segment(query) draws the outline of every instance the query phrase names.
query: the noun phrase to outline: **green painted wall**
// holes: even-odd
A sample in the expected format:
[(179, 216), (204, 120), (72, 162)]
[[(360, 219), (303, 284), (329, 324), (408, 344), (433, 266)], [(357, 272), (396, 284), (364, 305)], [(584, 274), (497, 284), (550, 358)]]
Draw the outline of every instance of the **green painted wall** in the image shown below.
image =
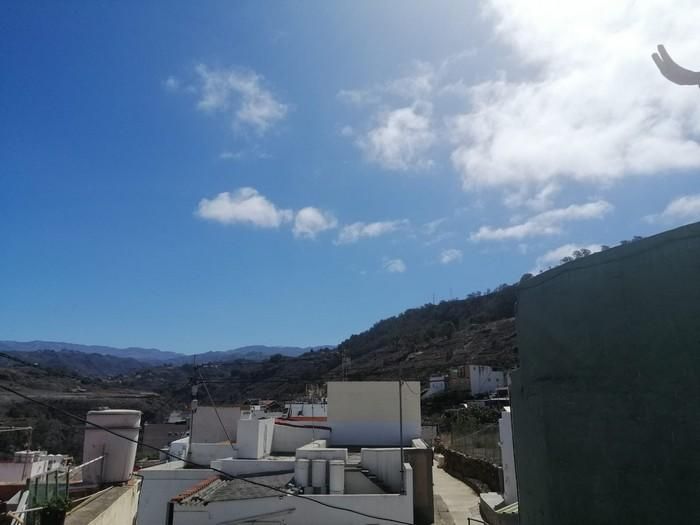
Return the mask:
[(512, 399), (516, 466), (522, 525), (700, 523), (700, 314), (700, 222), (578, 260), (532, 278), (521, 285), (516, 319), (521, 366), (513, 378)]

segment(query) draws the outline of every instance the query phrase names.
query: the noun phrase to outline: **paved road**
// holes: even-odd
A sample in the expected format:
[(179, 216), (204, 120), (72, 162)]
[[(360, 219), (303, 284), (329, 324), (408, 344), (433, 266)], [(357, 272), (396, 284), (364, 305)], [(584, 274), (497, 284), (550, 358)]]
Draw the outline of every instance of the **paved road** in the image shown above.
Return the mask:
[[(444, 505), (436, 505), (436, 524), (446, 524), (453, 523), (456, 525), (467, 525), (467, 517), (482, 519), (478, 510), (479, 498), (478, 494), (466, 484), (448, 474), (442, 469), (437, 468), (435, 463), (433, 469), (434, 494), (439, 497)], [(450, 517), (445, 515), (445, 506), (449, 512)]]

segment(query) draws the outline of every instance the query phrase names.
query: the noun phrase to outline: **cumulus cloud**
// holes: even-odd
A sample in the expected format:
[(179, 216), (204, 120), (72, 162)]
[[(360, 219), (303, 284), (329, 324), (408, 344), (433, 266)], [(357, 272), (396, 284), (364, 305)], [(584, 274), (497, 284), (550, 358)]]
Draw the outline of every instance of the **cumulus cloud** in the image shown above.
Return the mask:
[(519, 240), (529, 237), (552, 235), (561, 233), (563, 223), (582, 220), (601, 219), (614, 208), (611, 204), (603, 200), (582, 204), (574, 204), (565, 208), (553, 209), (533, 216), (524, 222), (510, 226), (500, 227), (482, 226), (477, 232), (473, 232), (470, 236), (471, 241), (500, 240)]
[(284, 223), (291, 221), (293, 214), (291, 210), (283, 209), (278, 209), (275, 205), (253, 188), (244, 187), (237, 190), (232, 194), (228, 192), (220, 193), (212, 199), (202, 198), (195, 213), (201, 218), (225, 224), (248, 224), (262, 228), (277, 228)]
[(234, 69), (212, 69), (201, 63), (195, 68), (200, 81), (197, 91), (199, 98), (197, 105), (200, 110), (207, 112), (219, 112), (229, 115), (235, 128), (250, 129), (261, 136), (274, 125), (285, 118), (288, 112), (288, 106), (278, 101), (270, 91), (264, 87), (262, 77), (253, 71)]
[(497, 37), (512, 49), (524, 68), (516, 77), (487, 81), (471, 87), (471, 107), (469, 111), (450, 120), (450, 134), (455, 143), (451, 158), (467, 189), (478, 187), (545, 187), (559, 180), (574, 180), (603, 185), (630, 175), (643, 175), (700, 166), (700, 145), (696, 142), (700, 129), (700, 108), (697, 91), (680, 89), (661, 77), (649, 57), (657, 43), (664, 41), (681, 63), (692, 63), (700, 54), (700, 40), (696, 22), (700, 17), (700, 4), (691, 0), (678, 0), (672, 8), (663, 0), (612, 3), (601, 0), (581, 2), (489, 0), (485, 11), (494, 24)]
[(662, 212), (658, 214), (650, 215), (644, 218), (651, 223), (668, 223), (691, 222), (700, 220), (700, 194), (688, 195), (679, 197), (670, 202)]
[(535, 267), (532, 271), (533, 274), (549, 267), (558, 265), (563, 258), (572, 256), (572, 253), (577, 250), (586, 249), (593, 253), (601, 251), (602, 246), (598, 244), (581, 245), (570, 243), (558, 247), (547, 252), (536, 259)]
[(344, 226), (341, 230), (336, 240), (336, 244), (345, 244), (354, 243), (362, 239), (377, 237), (391, 233), (407, 225), (408, 221), (404, 220), (395, 220), (393, 221), (382, 221), (369, 223), (361, 222), (357, 222)]
[(295, 237), (301, 238), (314, 239), (320, 233), (337, 227), (337, 220), (330, 212), (324, 211), (314, 207), (305, 207), (297, 212), (294, 220), (293, 233)]
[(390, 273), (404, 273), (407, 269), (407, 267), (403, 260), (399, 258), (393, 259), (384, 259), (382, 266), (384, 270)]
[(378, 164), (386, 169), (404, 171), (413, 168), (422, 168), (429, 167), (433, 162), (425, 155), (436, 140), (436, 135), (432, 128), (431, 120), (432, 106), (426, 102), (381, 113), (377, 118), (376, 125), (357, 140), (357, 144), (369, 160)]
[(457, 249), (446, 249), (441, 252), (440, 256), (440, 260), (441, 264), (448, 264), (461, 261), (463, 255), (461, 250)]

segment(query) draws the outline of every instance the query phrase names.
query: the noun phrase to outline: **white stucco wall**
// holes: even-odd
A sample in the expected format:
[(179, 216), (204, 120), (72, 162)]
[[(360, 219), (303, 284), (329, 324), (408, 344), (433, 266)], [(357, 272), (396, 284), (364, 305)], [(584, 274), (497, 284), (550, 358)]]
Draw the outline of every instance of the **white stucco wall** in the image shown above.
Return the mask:
[(49, 470), (49, 462), (46, 460), (40, 460), (29, 463), (4, 462), (0, 463), (0, 482), (15, 483), (19, 483), (23, 482), (28, 478), (36, 476), (46, 472)]
[(165, 525), (165, 519), (167, 512), (167, 505), (171, 498), (188, 488), (203, 480), (216, 475), (214, 471), (207, 469), (184, 469), (183, 461), (175, 461), (140, 470), (137, 474), (143, 478), (139, 500), (136, 525)]
[(207, 506), (175, 505), (173, 525), (212, 525), (243, 518), (250, 518), (282, 511), (289, 512), (275, 517), (271, 516), (265, 521), (272, 522), (283, 522), (288, 525), (365, 525), (369, 523), (380, 525), (395, 523), (382, 519), (372, 519), (342, 510), (330, 509), (307, 499), (314, 499), (332, 505), (361, 512), (375, 516), (413, 523), (412, 472), (408, 464), (406, 478), (409, 487), (404, 495), (393, 494), (321, 495), (305, 496), (301, 498), (292, 496), (219, 502), (210, 502)]
[(212, 461), (223, 458), (231, 457), (237, 455), (237, 445), (226, 442), (219, 443), (191, 443), (189, 450), (189, 460), (199, 465), (207, 467)]
[[(209, 443), (215, 443), (227, 440), (226, 431), (233, 442), (236, 441), (238, 422), (241, 416), (241, 407), (217, 407), (199, 406), (194, 414), (191, 433), (192, 437), (192, 442)], [(217, 410), (226, 430), (224, 431), (217, 417)]]
[(494, 392), (498, 387), (507, 386), (506, 379), (506, 372), (493, 370), (490, 366), (469, 365), (469, 375), (471, 394), (473, 395), (484, 394)]
[(295, 455), (297, 459), (307, 459), (311, 460), (315, 459), (334, 460), (343, 460), (346, 464), (348, 460), (348, 452), (346, 448), (328, 448), (326, 440), (317, 440), (297, 449)]
[[(327, 383), (328, 395), (328, 417), (327, 424), (331, 429), (331, 445), (392, 446), (399, 445), (400, 426), (399, 419), (399, 381), (347, 381)], [(404, 445), (409, 445), (412, 439), (421, 437), (420, 383), (416, 381), (405, 382), (401, 388), (403, 405), (403, 435)]]
[(316, 439), (329, 439), (331, 434), (330, 430), (317, 428), (294, 426), (290, 426), (286, 424), (275, 424), (272, 445), (272, 453), (291, 453), (296, 451), (296, 449)]
[(504, 500), (507, 505), (518, 500), (517, 485), (514, 456), (512, 427), (510, 407), (506, 407), (502, 412), (499, 421), (499, 439), (501, 448), (502, 464), (504, 483)]
[(266, 456), (271, 453), (274, 434), (274, 419), (241, 419), (238, 425), (238, 439), (237, 443), (238, 457), (245, 459), (258, 459)]
[(295, 461), (293, 457), (287, 458), (272, 457), (261, 459), (223, 459), (212, 462), (211, 466), (233, 476), (270, 472), (290, 472), (294, 471), (294, 465)]

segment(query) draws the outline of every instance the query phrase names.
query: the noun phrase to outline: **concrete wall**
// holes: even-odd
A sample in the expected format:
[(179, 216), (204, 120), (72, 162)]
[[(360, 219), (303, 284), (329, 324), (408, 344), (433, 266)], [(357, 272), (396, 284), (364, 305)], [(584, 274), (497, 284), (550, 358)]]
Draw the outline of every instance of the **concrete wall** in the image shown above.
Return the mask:
[[(335, 446), (396, 446), (400, 444), (399, 401), (399, 385), (397, 381), (348, 381), (346, 382), (328, 382), (328, 425), (331, 429), (331, 444)], [(421, 433), (420, 383), (416, 381), (405, 382), (402, 388), (403, 412), (403, 445), (408, 446), (412, 439), (419, 438)]]
[(698, 494), (700, 420), (693, 410), (700, 402), (700, 224), (694, 224), (576, 260), (521, 283), (516, 323), (521, 367), (512, 381), (512, 410), (520, 515), (522, 525), (640, 523), (700, 523), (700, 506), (694, 504)]
[(168, 503), (171, 499), (182, 491), (205, 479), (212, 477), (217, 473), (209, 469), (185, 469), (183, 461), (175, 461), (141, 470), (137, 473), (142, 477), (141, 493), (138, 504), (136, 525), (165, 525)]
[[(241, 416), (241, 408), (228, 406), (215, 408), (207, 406), (199, 406), (194, 414), (193, 419), (191, 435), (193, 443), (197, 442), (204, 443), (214, 443), (227, 440), (226, 431), (232, 441), (236, 441), (238, 422)], [(217, 416), (217, 412), (226, 429), (225, 433)]]
[(518, 500), (514, 453), (513, 446), (513, 440), (511, 416), (510, 407), (506, 407), (501, 413), (501, 417), (499, 420), (499, 439), (501, 450), (502, 467), (503, 477), (503, 496), (505, 504), (511, 504)]
[(476, 395), (490, 393), (494, 392), (498, 387), (507, 386), (505, 372), (493, 369), (489, 366), (477, 365), (469, 365), (469, 378), (471, 395)]
[(326, 440), (330, 438), (331, 431), (327, 429), (317, 428), (313, 428), (297, 423), (290, 422), (284, 424), (276, 423), (274, 427), (272, 446), (272, 453), (290, 453), (316, 439), (324, 439)]
[(327, 417), (327, 403), (286, 403), (284, 408), (289, 408), (289, 417)]
[(212, 462), (211, 466), (226, 473), (234, 476), (268, 472), (293, 472), (295, 462), (294, 458), (285, 459), (277, 458), (257, 459), (223, 459)]
[[(297, 497), (280, 497), (218, 502), (210, 502), (207, 506), (174, 504), (174, 514), (173, 525), (211, 525), (229, 522), (238, 519), (260, 517), (260, 521), (275, 522), (283, 520), (288, 525), (364, 525), (368, 523), (380, 525), (396, 525), (388, 519), (413, 523), (413, 506), (412, 489), (405, 495), (392, 494), (320, 495)], [(335, 510), (315, 503), (309, 499), (321, 501), (327, 504), (353, 510), (387, 519), (371, 519), (363, 516), (342, 510)], [(407, 483), (412, 487), (412, 469), (407, 465), (406, 475)], [(259, 516), (269, 515), (266, 519)], [(279, 512), (284, 514), (274, 515)]]
[[(167, 447), (171, 442), (179, 439), (187, 435), (188, 427), (187, 423), (160, 423), (156, 424), (146, 423), (144, 426), (143, 437), (142, 439), (144, 444), (151, 447), (162, 448)], [(156, 453), (153, 450), (147, 447), (140, 447), (139, 452), (144, 455), (152, 455)]]
[(0, 462), (0, 482), (9, 483), (23, 483), (27, 478), (36, 476), (48, 471), (49, 462), (45, 460), (41, 460), (28, 463), (4, 462)]
[(433, 449), (428, 447), (422, 439), (417, 439), (412, 441), (413, 447), (404, 449), (404, 454), (405, 460), (410, 464), (413, 471), (413, 490), (414, 512), (414, 521), (415, 525), (427, 525), (433, 523), (434, 519), (434, 504), (433, 481)]
[(257, 459), (269, 455), (272, 449), (273, 436), (274, 432), (274, 419), (241, 419), (238, 425), (238, 439), (237, 446), (239, 458), (248, 459)]
[(206, 467), (210, 466), (211, 462), (218, 459), (229, 457), (235, 457), (237, 453), (237, 445), (226, 442), (221, 443), (192, 443), (189, 448), (189, 460), (199, 465)]
[(111, 487), (107, 492), (75, 508), (66, 516), (65, 525), (133, 525), (138, 506), (140, 482), (129, 485)]
[(334, 460), (343, 460), (346, 464), (348, 461), (348, 452), (346, 448), (326, 448), (327, 441), (323, 440), (318, 440), (301, 447), (297, 450), (295, 455), (297, 459), (307, 459), (311, 460), (315, 459)]

